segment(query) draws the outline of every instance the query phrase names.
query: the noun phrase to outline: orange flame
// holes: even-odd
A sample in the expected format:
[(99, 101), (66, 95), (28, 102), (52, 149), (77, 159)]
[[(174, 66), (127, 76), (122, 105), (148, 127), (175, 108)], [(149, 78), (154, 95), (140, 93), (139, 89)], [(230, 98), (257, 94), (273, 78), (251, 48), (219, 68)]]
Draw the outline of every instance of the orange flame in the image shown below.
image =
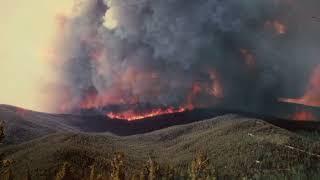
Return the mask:
[(201, 83), (196, 82), (194, 83), (193, 83), (191, 91), (188, 95), (187, 98), (187, 105), (188, 109), (194, 109), (194, 101), (195, 97), (201, 93), (202, 89), (201, 85), (199, 84)]
[[(129, 104), (137, 104), (140, 102), (139, 98), (141, 94), (145, 95), (146, 94), (150, 96), (157, 96), (160, 92), (159, 86), (157, 84), (159, 80), (158, 73), (154, 72), (145, 72), (134, 69), (134, 67), (130, 67), (123, 72), (119, 75), (119, 79), (110, 86), (109, 89), (99, 93), (100, 94), (94, 93), (88, 93), (80, 103), (80, 108), (85, 109), (97, 108), (106, 106), (110, 105)], [(141, 89), (137, 90), (133, 90), (132, 87), (134, 87), (136, 83), (140, 83), (144, 85)]]
[(224, 92), (222, 84), (218, 74), (217, 71), (213, 70), (211, 71), (209, 71), (210, 78), (212, 82), (211, 86), (210, 93), (211, 94), (216, 97), (219, 98), (223, 98), (224, 96)]
[(200, 104), (196, 101), (198, 97), (199, 96), (204, 95), (208, 95), (213, 98), (212, 101), (211, 105), (216, 103), (216, 101), (214, 100), (220, 99), (224, 97), (224, 91), (218, 72), (215, 70), (209, 70), (208, 73), (210, 80), (211, 81), (205, 82), (197, 81), (192, 84), (191, 92), (187, 95), (186, 100), (186, 107), (190, 110), (195, 108), (196, 107), (200, 108), (201, 107), (206, 107), (209, 105), (207, 104)]
[(83, 109), (88, 109), (97, 108), (113, 104), (134, 104), (138, 103), (138, 99), (133, 98), (131, 99), (124, 99), (121, 95), (121, 93), (105, 93), (105, 94), (101, 96), (93, 94), (90, 94), (86, 96), (84, 100), (80, 103), (80, 108)]
[(295, 115), (294, 113), (290, 119), (296, 120), (299, 121), (305, 121), (316, 120), (316, 116), (312, 113), (307, 111), (299, 111), (301, 112), (296, 112)]
[(136, 112), (132, 110), (130, 110), (123, 112), (117, 113), (113, 112), (107, 113), (107, 116), (113, 119), (124, 119), (130, 121), (142, 119), (157, 116), (169, 114), (178, 113), (184, 112), (188, 110), (187, 108), (175, 108), (171, 107), (167, 109), (159, 108), (144, 112)]
[(305, 105), (310, 106), (320, 107), (320, 65), (318, 65), (313, 72), (311, 76), (307, 90), (303, 97), (296, 99), (292, 99), (280, 98), (279, 100), (282, 102), (286, 102), (290, 103), (301, 104)]
[[(159, 93), (160, 95), (162, 89), (157, 85), (160, 79), (158, 72), (146, 72), (137, 70), (133, 67), (130, 67), (119, 75), (119, 80), (112, 85), (108, 90), (102, 93), (99, 93), (95, 91), (88, 93), (79, 104), (81, 109), (91, 109), (109, 106), (112, 105), (132, 105), (141, 103), (139, 96), (141, 94), (148, 95), (155, 98)], [(193, 84), (189, 94), (187, 94), (185, 103), (184, 103), (178, 108), (169, 107), (165, 108), (156, 108), (152, 110), (141, 112), (134, 109), (118, 112), (111, 112), (106, 114), (111, 118), (118, 119), (136, 120), (150, 117), (168, 114), (183, 112), (187, 110), (193, 110), (196, 106), (197, 108), (210, 106), (207, 104), (200, 104), (196, 101), (198, 97), (203, 95), (207, 98), (209, 96), (213, 98), (209, 105), (215, 104), (216, 100), (224, 97), (224, 92), (220, 78), (216, 70), (211, 70), (207, 72), (208, 81), (197, 81)], [(143, 82), (143, 86), (139, 89), (132, 91), (133, 83), (141, 83)]]

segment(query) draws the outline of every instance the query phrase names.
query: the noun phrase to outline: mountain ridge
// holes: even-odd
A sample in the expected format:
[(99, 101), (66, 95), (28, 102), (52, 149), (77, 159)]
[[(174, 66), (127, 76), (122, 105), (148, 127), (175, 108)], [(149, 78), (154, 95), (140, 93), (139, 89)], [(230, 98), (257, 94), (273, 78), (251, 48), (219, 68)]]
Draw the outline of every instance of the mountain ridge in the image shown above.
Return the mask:
[(235, 111), (218, 109), (200, 109), (173, 114), (169, 114), (140, 120), (132, 121), (121, 120), (115, 119), (111, 119), (103, 115), (81, 115), (59, 114), (54, 114), (44, 113), (27, 110), (17, 107), (5, 105), (0, 105), (0, 120), (5, 120), (7, 137), (4, 143), (19, 143), (53, 133), (66, 132), (71, 132), (100, 133), (107, 132), (122, 136), (127, 136), (146, 133), (173, 126), (187, 124), (208, 119), (227, 114), (238, 114), (239, 116), (253, 118), (261, 119), (272, 124), (288, 130), (295, 130), (320, 131), (320, 122), (314, 122), (294, 121), (249, 113), (244, 113), (239, 111)]
[[(87, 169), (94, 165), (97, 172), (102, 174), (106, 173), (110, 173), (106, 167), (110, 167), (110, 160), (116, 152), (123, 152), (126, 158), (125, 161), (127, 172), (136, 173), (143, 167), (151, 153), (156, 161), (163, 166), (170, 165), (178, 168), (184, 172), (188, 172), (188, 165), (192, 160), (196, 152), (201, 150), (208, 153), (208, 157), (210, 160), (210, 167), (223, 176), (248, 177), (252, 177), (258, 174), (284, 173), (281, 169), (294, 169), (303, 166), (303, 171), (308, 173), (318, 168), (320, 149), (320, 141), (311, 139), (296, 133), (281, 128), (259, 119), (248, 118), (233, 114), (222, 116), (188, 124), (173, 126), (147, 133), (128, 136), (118, 136), (113, 134), (107, 133), (62, 132), (54, 133), (19, 144), (9, 145), (0, 148), (0, 152), (5, 158), (14, 160), (13, 170), (16, 174), (18, 178), (23, 177), (24, 173), (25, 167), (29, 167), (32, 174), (36, 177), (53, 177), (64, 162), (68, 162), (74, 167), (77, 174), (83, 174), (82, 170)], [(285, 173), (294, 173), (290, 171)]]

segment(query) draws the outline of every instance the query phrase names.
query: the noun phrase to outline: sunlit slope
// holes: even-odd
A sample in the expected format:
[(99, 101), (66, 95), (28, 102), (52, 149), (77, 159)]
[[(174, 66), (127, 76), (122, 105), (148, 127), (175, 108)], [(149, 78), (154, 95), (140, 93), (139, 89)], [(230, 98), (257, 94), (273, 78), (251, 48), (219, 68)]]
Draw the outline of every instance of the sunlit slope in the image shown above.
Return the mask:
[(30, 111), (16, 107), (4, 105), (0, 105), (0, 121), (4, 121), (5, 125), (5, 131), (6, 135), (5, 142), (10, 144), (15, 143), (20, 143), (40, 137), (53, 133), (60, 132), (77, 132), (80, 130), (74, 127), (69, 124), (74, 121), (77, 121), (77, 117), (63, 116), (49, 114)]
[(107, 167), (110, 167), (110, 160), (115, 152), (124, 152), (126, 155), (126, 164), (128, 172), (133, 172), (138, 169), (142, 168), (150, 153), (154, 155), (156, 160), (162, 164), (169, 164), (187, 171), (187, 166), (191, 161), (196, 151), (201, 150), (208, 152), (210, 161), (210, 167), (215, 169), (221, 175), (246, 176), (253, 176), (256, 174), (274, 174), (283, 172), (288, 173), (293, 173), (290, 170), (298, 167), (303, 170), (308, 169), (308, 173), (317, 168), (319, 162), (320, 146), (319, 141), (306, 138), (282, 129), (260, 120), (245, 118), (235, 115), (227, 115), (200, 122), (168, 128), (150, 133), (139, 135), (125, 137), (121, 137), (108, 134), (76, 134), (72, 133), (56, 134), (37, 139), (24, 144), (8, 146), (1, 149), (1, 153), (4, 153), (6, 158), (12, 158), (15, 162), (13, 166), (13, 171), (22, 176), (26, 173), (24, 167), (29, 166), (34, 176), (45, 175), (53, 176), (57, 169), (66, 161), (74, 165), (77, 172), (88, 168), (92, 165), (95, 165), (97, 173), (108, 173)]

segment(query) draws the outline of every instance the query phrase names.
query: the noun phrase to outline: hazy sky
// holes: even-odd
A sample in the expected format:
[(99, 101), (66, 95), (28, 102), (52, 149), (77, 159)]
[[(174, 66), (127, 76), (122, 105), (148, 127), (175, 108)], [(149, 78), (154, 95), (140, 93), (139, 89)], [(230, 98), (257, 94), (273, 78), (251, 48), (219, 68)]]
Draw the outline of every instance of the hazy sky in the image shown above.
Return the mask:
[(47, 88), (49, 84), (55, 79), (48, 61), (50, 54), (50, 49), (53, 38), (57, 29), (57, 17), (60, 15), (65, 15), (69, 13), (72, 8), (73, 0), (0, 0), (1, 4), (0, 9), (0, 58), (0, 80), (1, 84), (0, 97), (0, 104), (9, 104), (37, 110), (46, 111), (45, 100), (49, 96)]

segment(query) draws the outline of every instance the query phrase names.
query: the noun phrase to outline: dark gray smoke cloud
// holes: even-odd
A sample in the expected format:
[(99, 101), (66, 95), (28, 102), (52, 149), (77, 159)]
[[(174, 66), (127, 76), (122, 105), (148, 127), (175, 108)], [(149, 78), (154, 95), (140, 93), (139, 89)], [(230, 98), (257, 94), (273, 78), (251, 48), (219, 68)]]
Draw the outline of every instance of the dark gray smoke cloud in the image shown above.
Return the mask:
[[(285, 96), (298, 96), (302, 94), (312, 67), (319, 63), (319, 42), (320, 24), (313, 21), (311, 17), (317, 15), (316, 7), (320, 5), (317, 1), (304, 2), (280, 0), (176, 0), (89, 0), (81, 1), (75, 9), (75, 16), (69, 19), (64, 28), (58, 48), (61, 63), (58, 67), (62, 76), (61, 81), (69, 97), (57, 98), (58, 104), (68, 104), (68, 110), (78, 109), (84, 104), (88, 107), (100, 108), (112, 105), (125, 105), (140, 104), (154, 107), (165, 106), (179, 106), (187, 104), (196, 83), (200, 85), (202, 89), (200, 93), (193, 94), (192, 101), (197, 107), (210, 106), (218, 104), (225, 107), (259, 112), (271, 107), (277, 98)], [(105, 15), (107, 11), (112, 11), (117, 24), (115, 28), (110, 29), (105, 26)], [(210, 88), (215, 82), (223, 87), (223, 98), (218, 95), (210, 93)], [(276, 32), (275, 22), (282, 22), (286, 27), (285, 32)], [(245, 54), (254, 58), (253, 64), (246, 64)], [(217, 77), (211, 77), (214, 71)]]

